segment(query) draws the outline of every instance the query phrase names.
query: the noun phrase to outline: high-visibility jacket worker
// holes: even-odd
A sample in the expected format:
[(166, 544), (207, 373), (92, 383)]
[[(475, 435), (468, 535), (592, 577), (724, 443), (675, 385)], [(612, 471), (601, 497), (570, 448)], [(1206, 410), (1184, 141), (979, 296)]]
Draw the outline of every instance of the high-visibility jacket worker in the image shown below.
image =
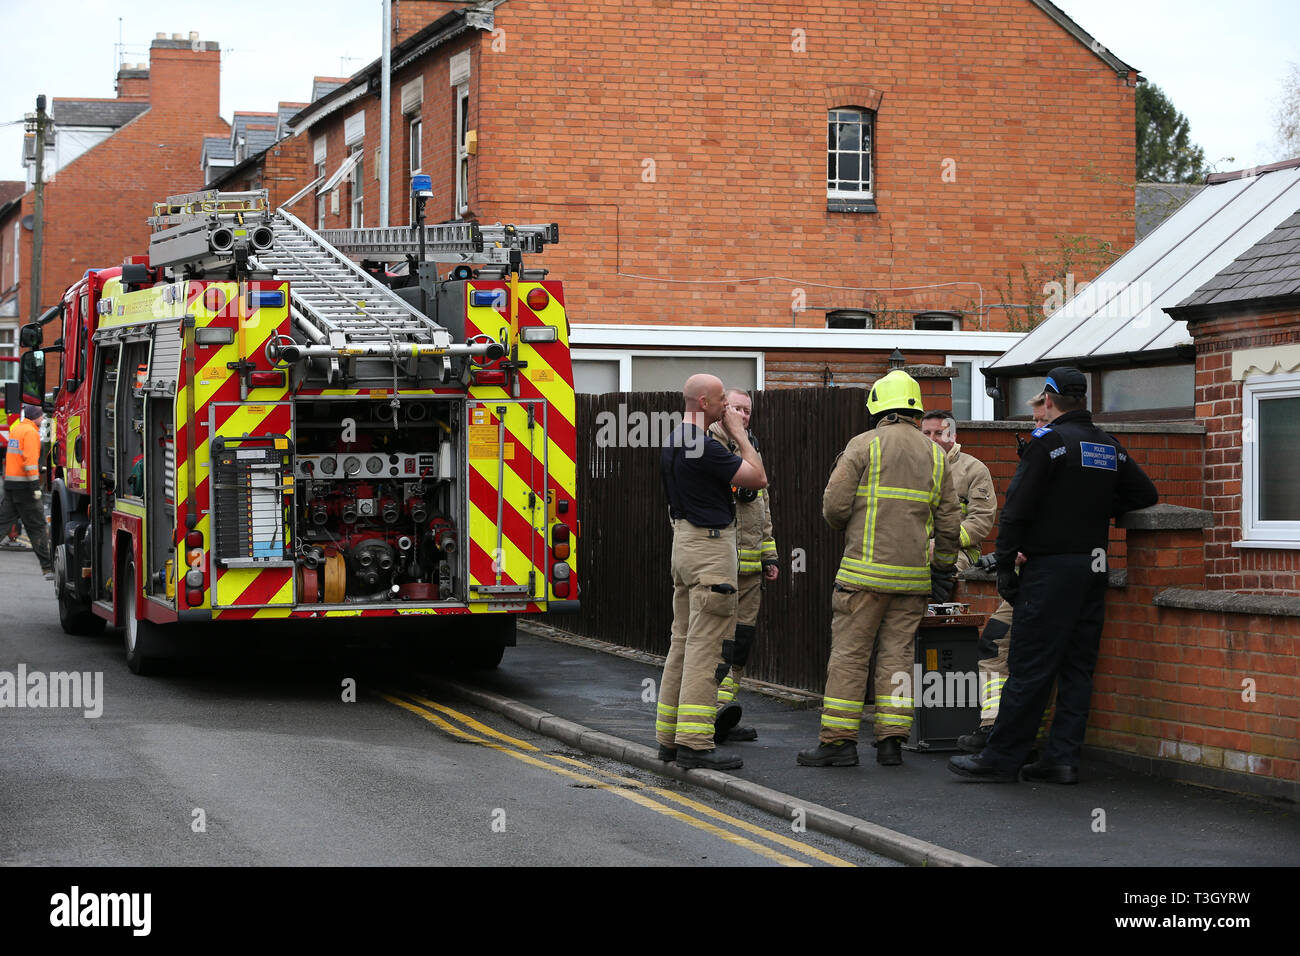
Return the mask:
[(944, 449), (962, 514), (960, 541), (961, 548), (956, 567), (958, 572), (965, 570), (979, 560), (981, 544), (993, 528), (996, 516), (996, 494), (991, 473), (985, 464), (963, 450), (957, 439), (956, 422), (950, 412), (937, 410), (925, 413), (921, 425), (923, 434)]
[(845, 546), (832, 594), (832, 641), (818, 747), (798, 754), (798, 763), (807, 766), (852, 766), (858, 763), (857, 747), (870, 659), (877, 644), (874, 729), (878, 764), (893, 766), (902, 763), (901, 746), (911, 733), (913, 702), (911, 684), (916, 633), (931, 593), (932, 569), (949, 574), (956, 563), (960, 537), (960, 510), (943, 450), (920, 433), (919, 422), (923, 409), (919, 385), (906, 373), (896, 369), (878, 380), (869, 391), (867, 405), (874, 427), (852, 439), (838, 458), (823, 496), (823, 517), (832, 528), (845, 531)]
[[(757, 625), (764, 582), (778, 578), (779, 570), (770, 509), (770, 488), (754, 490), (732, 487), (736, 517), (738, 559), (737, 612), (734, 638), (723, 642), (723, 657), (728, 670), (718, 688), (718, 711), (736, 701), (740, 680), (747, 665), (757, 636)], [(740, 413), (750, 441), (762, 461), (753, 432), (748, 430), (753, 398), (743, 389), (729, 389), (726, 394), (727, 403)], [(727, 730), (719, 729), (715, 735), (719, 743), (757, 740), (757, 729), (751, 726), (737, 726)], [(710, 433), (734, 453), (737, 447), (718, 422), (710, 427)]]
[[(721, 644), (735, 632), (737, 558), (732, 486), (760, 489), (767, 485), (766, 474), (740, 423), (739, 412), (727, 408), (722, 382), (714, 376), (701, 374), (689, 377), (684, 388), (685, 418), (662, 451), (660, 467), (673, 527), (671, 570), (674, 586), (671, 641), (659, 687), (655, 726), (660, 760), (675, 760), (681, 768), (738, 769), (743, 761), (715, 753), (716, 729), (735, 725), (741, 709), (733, 703), (725, 714), (715, 714), (718, 685), (725, 673)], [(722, 419), (741, 455), (733, 454), (707, 433), (708, 426)]]
[(46, 578), (53, 578), (47, 531), (39, 483), (40, 450), (41, 446), (39, 424), (44, 414), (39, 406), (25, 405), (23, 409), (24, 417), (11, 427), (4, 465), (4, 495), (0, 505), (0, 529), (7, 529), (20, 518)]

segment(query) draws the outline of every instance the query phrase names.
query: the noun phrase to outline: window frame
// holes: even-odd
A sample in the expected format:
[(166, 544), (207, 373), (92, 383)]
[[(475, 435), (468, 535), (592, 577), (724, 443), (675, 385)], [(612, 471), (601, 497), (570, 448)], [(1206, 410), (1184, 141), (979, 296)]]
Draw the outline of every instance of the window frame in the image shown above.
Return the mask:
[(454, 172), (455, 182), (455, 215), (462, 215), (468, 212), (469, 170), (469, 155), (467, 145), (467, 136), (469, 128), (469, 84), (467, 80), (455, 87), (454, 128), (455, 156)]
[(414, 176), (423, 172), (422, 125), (422, 114), (418, 109), (405, 116), (407, 132), (407, 158), (408, 174), (407, 178), (408, 196), (408, 223), (414, 226), (416, 219), (416, 198), (410, 194)]
[(349, 207), (350, 211), (350, 228), (356, 229), (364, 228), (364, 143), (358, 143), (351, 151), (363, 153), (349, 173), (350, 185)]
[(632, 391), (632, 357), (685, 358), (696, 358), (706, 361), (711, 358), (734, 358), (753, 359), (755, 364), (755, 390), (765, 389), (765, 363), (766, 353), (761, 351), (669, 349), (630, 349), (574, 348), (571, 352), (571, 361), (619, 361), (619, 392)]
[[(317, 192), (316, 199), (316, 209), (317, 217), (316, 228), (320, 230), (325, 228), (325, 219), (327, 211), (326, 198), (324, 193)], [(320, 162), (316, 163), (316, 176), (323, 181), (326, 177), (327, 162), (324, 158)]]
[[(827, 108), (827, 141), (825, 153), (828, 165), (826, 194), (829, 211), (875, 212), (876, 180), (875, 151), (878, 114), (876, 110), (856, 105), (842, 105)], [(862, 127), (867, 133), (867, 150), (858, 149), (859, 163), (859, 182), (866, 182), (866, 190), (849, 190), (831, 187), (829, 164), (834, 156), (838, 174), (838, 159), (840, 155), (854, 152), (849, 150), (839, 150), (837, 141), (833, 149), (830, 139), (830, 124), (843, 122), (834, 116), (839, 113), (857, 113), (862, 119)], [(864, 181), (861, 177), (861, 159), (865, 157), (868, 175)], [(842, 181), (837, 175), (835, 182)]]
[[(994, 401), (987, 393), (985, 388), (977, 387), (977, 383), (988, 381), (981, 373), (982, 369), (990, 365), (998, 359), (998, 355), (950, 354), (945, 356), (945, 365), (952, 366), (958, 362), (971, 364), (971, 393), (970, 397), (971, 415), (968, 421), (996, 421), (996, 410)], [(955, 384), (957, 378), (950, 380)]]
[(1240, 547), (1292, 549), (1300, 550), (1300, 519), (1283, 521), (1265, 521), (1258, 518), (1260, 495), (1258, 491), (1260, 435), (1256, 431), (1251, 440), (1247, 440), (1247, 422), (1259, 423), (1259, 402), (1280, 399), (1300, 398), (1300, 371), (1265, 375), (1249, 376), (1242, 382), (1241, 507), (1240, 523), (1242, 539), (1233, 543)]
[[(0, 321), (0, 356), (7, 358), (18, 358), (21, 354), (18, 337), (19, 333), (19, 324)], [(5, 361), (0, 363), (0, 384), (19, 380), (19, 363)]]

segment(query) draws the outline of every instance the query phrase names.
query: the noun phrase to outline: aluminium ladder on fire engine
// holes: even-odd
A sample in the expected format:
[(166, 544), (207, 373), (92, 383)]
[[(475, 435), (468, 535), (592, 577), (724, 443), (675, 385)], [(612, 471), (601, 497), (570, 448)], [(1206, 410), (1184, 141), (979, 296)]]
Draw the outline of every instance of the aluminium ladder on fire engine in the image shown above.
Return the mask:
[[(483, 225), (466, 221), (423, 225), (423, 246), (425, 262), (510, 265), (512, 252), (518, 255), (541, 253), (546, 245), (559, 242), (558, 224), (506, 225)], [(417, 254), (421, 238), (417, 227), (391, 226), (328, 230), (323, 233), (323, 239), (336, 249), (352, 256), (388, 260)]]

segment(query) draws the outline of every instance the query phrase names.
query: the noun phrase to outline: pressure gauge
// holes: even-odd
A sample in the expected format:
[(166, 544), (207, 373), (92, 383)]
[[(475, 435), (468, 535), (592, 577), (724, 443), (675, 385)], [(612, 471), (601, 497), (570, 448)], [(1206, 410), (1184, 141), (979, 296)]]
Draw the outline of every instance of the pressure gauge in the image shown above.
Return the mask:
[(379, 475), (383, 473), (384, 463), (381, 457), (376, 455), (368, 458), (366, 462), (366, 468), (369, 474), (374, 475)]
[(337, 470), (337, 460), (331, 456), (325, 456), (320, 459), (319, 464), (320, 471), (326, 475), (333, 476)]
[(361, 460), (355, 456), (349, 456), (343, 460), (343, 469), (345, 476), (352, 477), (358, 474), (361, 469)]

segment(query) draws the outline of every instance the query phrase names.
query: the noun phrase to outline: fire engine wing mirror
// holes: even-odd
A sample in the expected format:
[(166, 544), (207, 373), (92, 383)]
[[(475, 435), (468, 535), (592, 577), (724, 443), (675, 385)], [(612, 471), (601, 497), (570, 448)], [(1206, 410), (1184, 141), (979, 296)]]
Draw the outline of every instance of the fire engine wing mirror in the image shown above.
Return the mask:
[(37, 349), (41, 348), (43, 337), (43, 331), (39, 321), (22, 326), (19, 336), (19, 342), (22, 349)]
[(19, 380), (21, 387), (23, 401), (38, 404), (42, 403), (46, 391), (45, 382), (45, 355), (42, 350), (23, 352), (20, 362), (20, 371)]

